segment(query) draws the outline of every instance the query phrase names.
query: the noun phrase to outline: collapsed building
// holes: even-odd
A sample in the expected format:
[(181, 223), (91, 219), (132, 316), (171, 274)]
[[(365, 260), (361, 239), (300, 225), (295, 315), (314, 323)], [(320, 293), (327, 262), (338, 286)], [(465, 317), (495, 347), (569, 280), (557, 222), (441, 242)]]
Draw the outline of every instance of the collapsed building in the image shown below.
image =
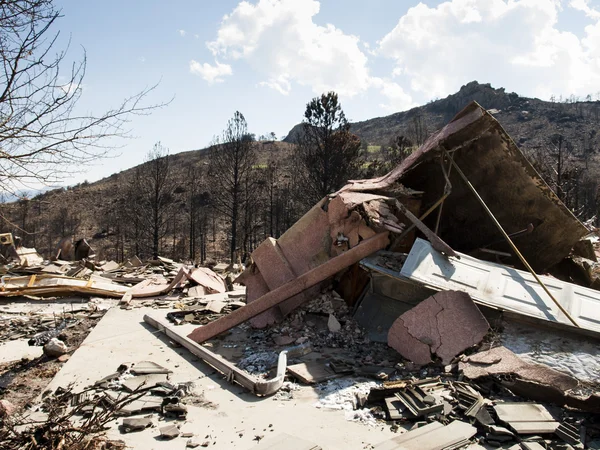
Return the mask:
[[(486, 445), (516, 448), (581, 448), (599, 443), (600, 427), (593, 414), (600, 413), (600, 377), (592, 365), (600, 364), (595, 350), (600, 334), (600, 299), (595, 274), (597, 233), (583, 225), (548, 187), (493, 116), (473, 102), (387, 175), (370, 180), (351, 180), (345, 187), (321, 200), (278, 239), (268, 238), (253, 251), (251, 264), (234, 280), (238, 291), (228, 290), (223, 278), (208, 269), (170, 266), (169, 279), (158, 283), (125, 275), (131, 286), (111, 286), (122, 267), (105, 266), (109, 286), (96, 276), (75, 284), (55, 275), (4, 281), (0, 296), (57, 293), (67, 290), (121, 298), (122, 307), (131, 309), (136, 299), (183, 291), (174, 310), (145, 313), (144, 321), (245, 389), (261, 398), (279, 395), (291, 378), (310, 385), (345, 376), (369, 373), (377, 382), (352, 400), (352, 410), (368, 410), (387, 423), (408, 425), (407, 431), (379, 442), (374, 449), (436, 449)], [(353, 339), (344, 333), (337, 341), (330, 339), (356, 322), (368, 343), (387, 345), (401, 362), (394, 364), (387, 360), (374, 369), (351, 358), (317, 362), (302, 359), (316, 347)], [(248, 323), (253, 327), (243, 332), (256, 337), (249, 349), (273, 329), (275, 346), (285, 347), (267, 362), (235, 363), (214, 351), (214, 340)], [(177, 387), (158, 382), (133, 389), (171, 398)], [(325, 331), (309, 335), (306, 311), (326, 316)], [(97, 384), (103, 395), (131, 367), (126, 367)], [(282, 439), (268, 448), (285, 448), (291, 442)], [(245, 285), (245, 303), (239, 302), (238, 292)], [(150, 373), (169, 373), (164, 367), (154, 367)], [(583, 354), (576, 364), (568, 358), (575, 353)], [(306, 442), (297, 448), (321, 448)], [(180, 418), (184, 408), (174, 400)], [(163, 430), (177, 438), (179, 430)], [(130, 263), (129, 269), (141, 267), (141, 262)], [(546, 344), (545, 352), (530, 350)], [(45, 277), (53, 280), (37, 285)], [(247, 370), (261, 364), (261, 370)]]

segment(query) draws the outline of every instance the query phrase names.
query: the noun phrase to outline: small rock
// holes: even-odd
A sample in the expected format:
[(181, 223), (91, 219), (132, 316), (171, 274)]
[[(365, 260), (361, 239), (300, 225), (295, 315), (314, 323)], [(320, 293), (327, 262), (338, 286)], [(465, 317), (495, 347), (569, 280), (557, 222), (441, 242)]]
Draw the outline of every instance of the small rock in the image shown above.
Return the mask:
[(165, 439), (173, 439), (179, 436), (180, 432), (179, 428), (175, 425), (174, 426), (173, 424), (162, 427), (159, 429), (161, 437)]
[(201, 444), (198, 439), (199, 438), (194, 437), (189, 439), (188, 439), (186, 443), (186, 448), (195, 448), (201, 445)]
[(328, 323), (328, 327), (330, 331), (330, 332), (335, 333), (339, 332), (341, 329), (341, 325), (338, 320), (337, 320), (333, 314), (329, 315)]
[(64, 354), (60, 356), (56, 359), (60, 362), (65, 362), (69, 360), (70, 359), (70, 355), (68, 354)]
[(140, 431), (152, 425), (152, 420), (149, 418), (126, 418), (128, 419), (123, 419), (122, 428), (124, 432)]
[(278, 346), (283, 346), (288, 345), (294, 342), (295, 340), (296, 339), (290, 336), (277, 335), (273, 337), (273, 339), (274, 343)]
[(309, 338), (305, 336), (299, 338), (294, 342), (297, 344), (302, 344), (308, 341)]
[(55, 358), (61, 356), (65, 354), (69, 351), (65, 343), (56, 338), (52, 338), (45, 346), (44, 344), (43, 350), (45, 355), (51, 358)]
[(184, 420), (186, 417), (188, 411), (186, 406), (181, 403), (168, 403), (163, 406), (163, 410), (165, 414), (173, 416), (179, 419)]
[(16, 408), (10, 401), (2, 399), (1, 401), (0, 399), (0, 417), (7, 417), (11, 416), (15, 413), (16, 409)]

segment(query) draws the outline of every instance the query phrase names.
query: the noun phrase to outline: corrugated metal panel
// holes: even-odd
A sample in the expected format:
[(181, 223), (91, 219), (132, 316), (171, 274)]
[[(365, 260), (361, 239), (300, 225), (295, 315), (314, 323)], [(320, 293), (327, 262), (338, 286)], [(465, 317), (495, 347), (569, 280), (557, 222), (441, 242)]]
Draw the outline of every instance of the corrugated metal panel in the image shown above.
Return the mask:
[[(461, 259), (447, 258), (435, 251), (426, 240), (417, 239), (400, 273), (408, 278), (439, 290), (461, 290), (470, 294), (472, 298), (480, 303), (534, 317), (570, 325), (569, 321), (529, 273), (504, 266), (480, 260), (461, 254)], [(575, 319), (581, 327), (600, 332), (600, 292), (545, 276), (540, 276), (542, 280), (558, 301)]]

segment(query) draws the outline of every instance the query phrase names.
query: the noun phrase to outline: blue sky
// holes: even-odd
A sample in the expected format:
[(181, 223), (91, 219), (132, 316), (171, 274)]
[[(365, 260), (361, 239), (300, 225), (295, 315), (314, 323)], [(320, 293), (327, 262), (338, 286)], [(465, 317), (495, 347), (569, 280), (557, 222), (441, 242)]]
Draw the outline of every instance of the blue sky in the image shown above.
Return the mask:
[(455, 92), (464, 84), (475, 79), (525, 95), (547, 99), (552, 95), (597, 95), (600, 88), (600, 0), (450, 0), (446, 1), (352, 0), (267, 0), (237, 1), (175, 0), (170, 2), (150, 0), (106, 1), (57, 0), (64, 17), (60, 19), (61, 44), (70, 38), (69, 58), (78, 59), (86, 50), (87, 68), (79, 111), (100, 111), (118, 105), (124, 98), (160, 81), (147, 102), (157, 103), (173, 99), (170, 105), (146, 117), (135, 117), (129, 124), (134, 139), (111, 141), (112, 145), (121, 146), (114, 157), (66, 180), (66, 184), (98, 179), (141, 163), (147, 151), (159, 140), (173, 153), (206, 147), (237, 109), (245, 115), (251, 131), (259, 135), (274, 131), (280, 138), (302, 119), (305, 105), (311, 98), (326, 90), (337, 90), (348, 119), (356, 121), (397, 112)]

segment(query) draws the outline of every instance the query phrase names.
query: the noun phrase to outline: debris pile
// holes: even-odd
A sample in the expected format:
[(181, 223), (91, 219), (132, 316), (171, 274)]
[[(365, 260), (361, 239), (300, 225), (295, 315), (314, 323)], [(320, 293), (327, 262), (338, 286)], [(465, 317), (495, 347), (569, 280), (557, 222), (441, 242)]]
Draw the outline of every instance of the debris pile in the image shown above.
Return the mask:
[[(59, 260), (45, 261), (40, 257), (33, 262), (15, 258), (9, 262), (0, 266), (0, 271), (3, 275), (0, 284), (0, 297), (9, 297), (26, 296), (32, 299), (51, 296), (66, 296), (76, 294), (121, 298), (123, 304), (128, 304), (134, 298), (143, 298), (159, 296), (170, 292), (174, 289), (182, 290), (186, 286), (190, 287), (191, 295), (196, 297), (214, 293), (223, 293), (227, 291), (224, 277), (207, 268), (197, 268), (178, 263), (170, 259), (161, 257), (144, 263), (139, 258), (135, 257), (121, 264), (111, 261), (95, 261), (92, 254), (90, 257), (74, 261)], [(15, 248), (11, 234), (5, 234), (11, 237), (3, 246), (5, 253), (18, 255), (20, 247)]]
[(31, 420), (24, 416), (19, 415), (0, 417), (0, 448), (8, 450), (26, 449), (45, 450), (69, 449), (80, 450), (86, 449), (99, 450), (111, 450), (125, 449), (127, 445), (123, 441), (109, 440), (102, 436), (108, 423), (114, 420), (122, 406), (130, 401), (136, 394), (131, 394), (106, 408), (100, 407), (97, 399), (81, 394), (77, 396), (69, 389), (62, 389), (45, 396), (40, 408), (45, 418), (43, 422)]
[(178, 423), (185, 421), (188, 411), (187, 403), (206, 408), (215, 408), (212, 404), (204, 400), (201, 394), (196, 393), (194, 383), (171, 383), (168, 378), (171, 371), (151, 361), (143, 361), (133, 364), (122, 364), (115, 372), (104, 377), (85, 389), (75, 393), (72, 387), (58, 389), (54, 392), (44, 394), (44, 399), (36, 411), (44, 417), (44, 424), (33, 427), (24, 427), (28, 420), (22, 416), (1, 418), (0, 447), (8, 449), (25, 448), (57, 449), (62, 448), (76, 449), (91, 448), (95, 449), (126, 448), (124, 442), (106, 440), (101, 437), (108, 423), (116, 419), (120, 420), (120, 429), (122, 433), (131, 433), (151, 428), (155, 429), (156, 436), (162, 439), (174, 439), (180, 435)]
[[(573, 409), (561, 408), (549, 403), (544, 404), (530, 401), (531, 395), (525, 392), (520, 397), (507, 388), (506, 380), (498, 376), (480, 376), (472, 370), (461, 370), (455, 373), (444, 373), (434, 378), (408, 379), (385, 383), (372, 389), (366, 403), (374, 410), (381, 410), (385, 415), (385, 419), (397, 426), (408, 427), (408, 431), (374, 448), (396, 448), (407, 440), (417, 438), (422, 433), (440, 426), (451, 427), (438, 437), (443, 440), (437, 446), (433, 437), (422, 443), (420, 448), (445, 448), (461, 442), (461, 446), (475, 442), (495, 447), (506, 445), (522, 445), (514, 448), (584, 448), (584, 441), (598, 438), (597, 417)], [(481, 352), (465, 359), (472, 361), (486, 361), (497, 364), (507, 357), (506, 367), (519, 359), (500, 346), (492, 351)], [(462, 424), (458, 433), (454, 435), (454, 427)], [(515, 372), (513, 377), (528, 376)]]

